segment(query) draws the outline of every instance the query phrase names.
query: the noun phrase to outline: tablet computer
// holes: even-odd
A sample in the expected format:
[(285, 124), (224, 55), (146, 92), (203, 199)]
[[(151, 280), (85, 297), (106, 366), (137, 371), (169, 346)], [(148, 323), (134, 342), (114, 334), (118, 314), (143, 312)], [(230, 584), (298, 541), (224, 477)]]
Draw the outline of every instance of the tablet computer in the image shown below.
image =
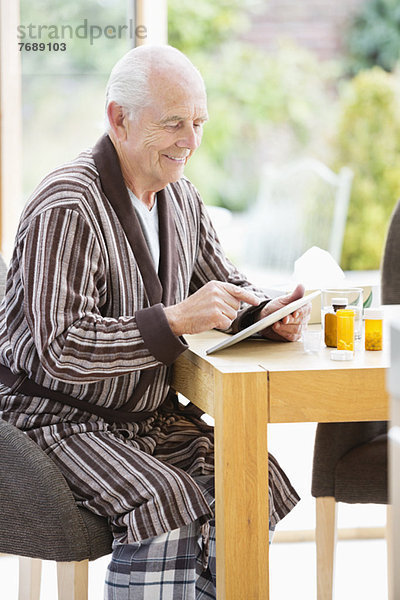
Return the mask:
[(253, 335), (272, 325), (279, 320), (292, 313), (318, 296), (321, 292), (317, 290), (290, 303), (282, 308), (275, 311), (241, 331), (233, 335), (229, 336), (225, 339), (217, 344), (206, 350), (207, 355), (226, 348), (246, 339), (252, 335)]

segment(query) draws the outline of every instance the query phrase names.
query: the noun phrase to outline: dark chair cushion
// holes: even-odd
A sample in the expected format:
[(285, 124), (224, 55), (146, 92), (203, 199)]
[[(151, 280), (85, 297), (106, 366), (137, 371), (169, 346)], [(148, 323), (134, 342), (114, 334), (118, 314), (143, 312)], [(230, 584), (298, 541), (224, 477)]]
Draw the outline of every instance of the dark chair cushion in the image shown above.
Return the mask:
[[(317, 427), (314, 450), (312, 482), (312, 495), (316, 497), (325, 496), (331, 496), (336, 497), (337, 489), (337, 467), (346, 455), (387, 432), (387, 421), (374, 422), (332, 423), (320, 423)], [(378, 498), (382, 498), (382, 483), (378, 475), (375, 499), (367, 502), (379, 502)], [(360, 499), (362, 496), (362, 488), (360, 488)], [(385, 463), (384, 472), (388, 469)], [(355, 472), (354, 478), (358, 477)], [(362, 460), (362, 454), (359, 459)]]
[(349, 503), (375, 503), (388, 504), (388, 496), (387, 451), (388, 445), (387, 435), (381, 435), (349, 452), (338, 462), (335, 473), (335, 491), (334, 496), (337, 501)]
[(76, 505), (73, 495), (59, 469), (53, 462), (27, 435), (0, 419), (0, 552), (59, 561), (78, 561), (89, 558), (94, 559), (111, 552), (112, 537), (107, 520), (97, 516)]
[[(101, 517), (82, 507), (79, 507), (78, 509), (86, 531), (89, 544), (89, 552), (85, 559), (94, 560), (100, 557), (111, 553), (113, 539), (107, 518)], [(72, 560), (80, 560), (75, 558)]]

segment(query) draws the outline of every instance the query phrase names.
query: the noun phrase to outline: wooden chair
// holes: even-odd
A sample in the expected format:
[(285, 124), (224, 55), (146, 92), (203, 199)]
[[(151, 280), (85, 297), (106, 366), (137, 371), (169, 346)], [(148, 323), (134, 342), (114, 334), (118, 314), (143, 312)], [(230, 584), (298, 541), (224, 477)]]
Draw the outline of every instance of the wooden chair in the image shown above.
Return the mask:
[[(336, 532), (336, 520), (337, 502), (358, 503), (388, 503), (387, 449), (388, 441), (386, 422), (366, 422), (362, 423), (335, 423), (318, 425), (315, 442), (312, 487), (312, 493), (316, 498), (316, 518), (317, 572), (318, 600), (331, 600), (332, 594)], [(393, 211), (388, 230), (382, 263), (382, 278), (381, 295), (383, 304), (400, 304), (400, 200)], [(388, 505), (388, 524), (391, 520), (390, 509)], [(391, 589), (391, 573), (389, 572), (389, 589)], [(389, 546), (388, 551), (389, 566), (391, 550)]]
[(20, 556), (19, 593), (19, 600), (40, 600), (40, 588), (41, 560), (57, 560), (58, 586), (58, 600), (88, 600), (88, 562), (111, 552), (112, 537), (107, 519), (100, 517), (77, 505), (71, 491), (56, 464), (25, 433), (6, 422), (0, 419), (0, 552)]
[(312, 494), (316, 499), (317, 595), (318, 600), (331, 600), (333, 595), (334, 565), (337, 529), (337, 502), (388, 504), (387, 450), (387, 422), (356, 422), (354, 423), (320, 423), (317, 427), (314, 452), (312, 483)]

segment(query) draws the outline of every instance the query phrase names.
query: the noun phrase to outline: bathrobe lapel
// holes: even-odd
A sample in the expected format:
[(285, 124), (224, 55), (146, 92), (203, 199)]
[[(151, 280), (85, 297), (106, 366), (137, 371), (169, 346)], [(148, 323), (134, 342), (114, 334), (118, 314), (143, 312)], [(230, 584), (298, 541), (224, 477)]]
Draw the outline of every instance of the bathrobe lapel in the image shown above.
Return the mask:
[(97, 143), (93, 150), (94, 160), (100, 175), (101, 183), (104, 193), (116, 214), (134, 254), (143, 282), (150, 306), (161, 302), (167, 306), (175, 301), (175, 293), (178, 273), (177, 268), (178, 259), (176, 249), (176, 231), (172, 211), (168, 201), (168, 195), (164, 189), (157, 193), (157, 198), (159, 221), (160, 255), (159, 274), (156, 272), (152, 258), (140, 224), (125, 185), (116, 151), (108, 135), (104, 135)]

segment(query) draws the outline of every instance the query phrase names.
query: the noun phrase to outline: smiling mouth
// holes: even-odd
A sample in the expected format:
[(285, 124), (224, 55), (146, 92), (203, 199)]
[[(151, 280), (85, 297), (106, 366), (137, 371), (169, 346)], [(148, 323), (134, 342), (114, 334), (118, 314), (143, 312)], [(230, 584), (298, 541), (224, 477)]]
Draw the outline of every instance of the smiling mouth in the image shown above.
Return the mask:
[(176, 163), (181, 164), (185, 164), (187, 159), (187, 157), (176, 157), (168, 155), (163, 155)]

